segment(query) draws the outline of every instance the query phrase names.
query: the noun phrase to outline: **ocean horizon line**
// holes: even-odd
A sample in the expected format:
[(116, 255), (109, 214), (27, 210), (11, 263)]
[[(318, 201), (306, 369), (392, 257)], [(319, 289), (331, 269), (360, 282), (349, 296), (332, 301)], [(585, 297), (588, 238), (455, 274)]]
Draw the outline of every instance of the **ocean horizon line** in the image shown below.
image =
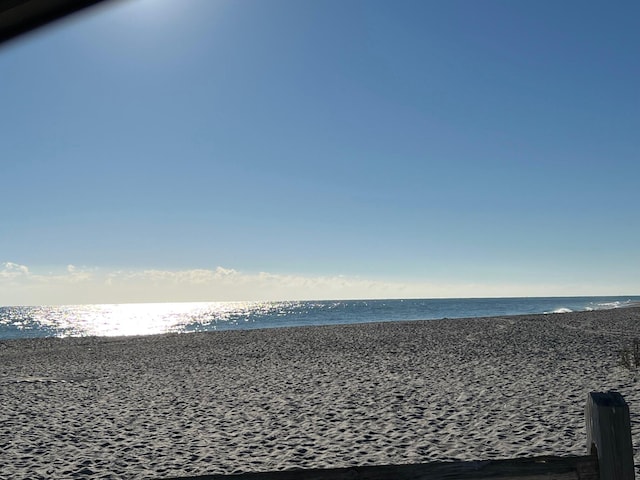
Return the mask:
[(41, 337), (150, 335), (165, 333), (185, 333), (205, 331), (240, 330), (345, 324), (489, 317), (565, 313), (580, 311), (605, 310), (640, 305), (640, 296), (617, 296), (537, 297), (413, 299), (312, 300), (142, 303), (120, 304), (95, 304), (52, 306), (48, 305), (0, 307), (0, 339)]
[(229, 303), (273, 303), (296, 302), (346, 302), (385, 301), (424, 301), (471, 300), (509, 300), (524, 299), (528, 300), (551, 299), (586, 299), (609, 298), (637, 298), (640, 304), (640, 294), (591, 295), (547, 295), (479, 296), (445, 296), (423, 297), (419, 296), (411, 297), (383, 297), (339, 298), (293, 298), (250, 300), (193, 300), (161, 301), (135, 301), (113, 302), (90, 302), (68, 303), (48, 303), (0, 304), (0, 308), (39, 307), (66, 307), (100, 305), (155, 305), (178, 304), (206, 304)]

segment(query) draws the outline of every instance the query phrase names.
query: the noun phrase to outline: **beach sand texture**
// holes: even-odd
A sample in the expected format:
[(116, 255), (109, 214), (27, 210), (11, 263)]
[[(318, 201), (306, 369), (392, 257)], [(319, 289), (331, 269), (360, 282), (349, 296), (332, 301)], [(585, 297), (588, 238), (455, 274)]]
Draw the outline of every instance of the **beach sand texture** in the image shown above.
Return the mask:
[(125, 338), (81, 338), (5, 341), (0, 343), (0, 479), (132, 479), (301, 468), (499, 458), (553, 454), (585, 455), (584, 404), (589, 391), (619, 390), (630, 405), (635, 453), (640, 441), (640, 394), (634, 374), (617, 365), (618, 351), (640, 335), (640, 308), (548, 315), (238, 331)]

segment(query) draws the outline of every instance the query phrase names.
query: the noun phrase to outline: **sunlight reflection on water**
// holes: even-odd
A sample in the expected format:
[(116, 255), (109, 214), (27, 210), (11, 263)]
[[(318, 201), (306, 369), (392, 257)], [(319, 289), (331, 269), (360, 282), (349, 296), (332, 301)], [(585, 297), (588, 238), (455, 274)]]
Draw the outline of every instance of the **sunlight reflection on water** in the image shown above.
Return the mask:
[(636, 305), (640, 297), (549, 297), (545, 298), (466, 299), (424, 299), (317, 301), (232, 302), (117, 304), (60, 306), (0, 307), (0, 339), (38, 337), (99, 336), (122, 336), (283, 327), (288, 326), (322, 325), (390, 321), (548, 313), (557, 313), (614, 308)]
[(118, 336), (141, 335), (204, 330), (215, 330), (218, 322), (235, 323), (264, 308), (262, 304), (246, 302), (221, 302), (219, 303), (158, 303), (136, 304), (115, 304), (30, 307), (27, 315), (20, 315), (27, 318), (14, 318), (13, 325), (21, 329), (37, 328), (55, 331), (55, 336), (63, 337), (70, 336)]
[[(222, 330), (244, 328), (254, 328), (274, 326), (283, 326), (293, 312), (304, 313), (305, 308), (300, 308), (302, 302), (203, 302), (201, 303), (161, 303), (115, 304), (23, 307), (4, 307), (0, 309), (0, 326), (4, 330), (0, 336), (6, 338), (13, 338), (37, 336), (123, 336)], [(276, 321), (269, 325), (264, 323), (264, 319), (280, 317), (280, 321)]]

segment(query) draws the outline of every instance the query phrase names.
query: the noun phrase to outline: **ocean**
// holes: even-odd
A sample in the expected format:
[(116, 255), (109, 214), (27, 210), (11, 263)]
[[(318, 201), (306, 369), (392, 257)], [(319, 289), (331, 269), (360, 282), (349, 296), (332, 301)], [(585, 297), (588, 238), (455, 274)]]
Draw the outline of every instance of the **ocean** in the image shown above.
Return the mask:
[(560, 314), (570, 312), (620, 308), (637, 304), (640, 300), (638, 296), (618, 297), (561, 297), (525, 298), (433, 299), (351, 300), (246, 302), (163, 303), (48, 306), (22, 306), (0, 307), (0, 340), (23, 338), (80, 336), (116, 336), (147, 335), (173, 332), (182, 333), (205, 331), (274, 328), (298, 326), (422, 320), (532, 314)]

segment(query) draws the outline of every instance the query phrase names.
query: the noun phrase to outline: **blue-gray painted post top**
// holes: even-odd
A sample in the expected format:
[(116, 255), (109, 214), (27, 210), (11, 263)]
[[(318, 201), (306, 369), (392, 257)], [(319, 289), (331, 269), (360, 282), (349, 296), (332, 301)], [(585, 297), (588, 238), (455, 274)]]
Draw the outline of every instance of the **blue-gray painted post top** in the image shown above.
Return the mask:
[(587, 454), (597, 454), (600, 473), (600, 480), (631, 480), (635, 479), (629, 408), (623, 397), (617, 392), (591, 392), (588, 397), (585, 412), (587, 431)]

